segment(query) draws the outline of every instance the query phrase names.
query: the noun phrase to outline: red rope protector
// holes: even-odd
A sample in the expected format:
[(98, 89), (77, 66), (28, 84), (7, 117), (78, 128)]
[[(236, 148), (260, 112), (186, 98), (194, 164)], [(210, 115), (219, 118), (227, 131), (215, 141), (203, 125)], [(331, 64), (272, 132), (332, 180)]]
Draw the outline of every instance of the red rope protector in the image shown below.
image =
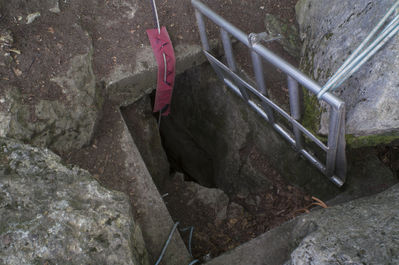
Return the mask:
[[(167, 116), (170, 112), (170, 106), (171, 102), (175, 76), (175, 64), (176, 62), (173, 47), (168, 33), (165, 27), (160, 28), (160, 35), (158, 29), (148, 29), (147, 34), (151, 44), (158, 66), (158, 77), (157, 85), (154, 108), (153, 111), (156, 112), (161, 112), (163, 116)], [(166, 80), (165, 77), (165, 67), (164, 54), (166, 61)]]

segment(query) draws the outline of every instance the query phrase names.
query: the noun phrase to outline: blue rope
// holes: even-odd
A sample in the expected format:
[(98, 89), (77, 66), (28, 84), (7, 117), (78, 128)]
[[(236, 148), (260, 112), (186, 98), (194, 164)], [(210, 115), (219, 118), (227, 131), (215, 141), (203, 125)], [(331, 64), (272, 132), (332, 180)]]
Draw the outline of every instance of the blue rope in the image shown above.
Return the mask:
[(200, 261), (197, 259), (195, 260), (193, 260), (193, 261), (188, 264), (191, 265), (198, 263)]
[(179, 224), (179, 222), (176, 222), (173, 227), (165, 244), (157, 261), (155, 264), (155, 265), (159, 265), (159, 264), (161, 261), (165, 253), (167, 248), (170, 243), (172, 237), (176, 229)]
[(192, 246), (191, 248), (192, 239), (194, 228), (193, 226), (188, 226), (190, 227), (187, 227), (183, 229), (179, 230), (182, 232), (184, 232), (190, 229), (189, 240), (188, 245), (189, 249), (189, 253), (191, 257), (193, 257), (192, 252)]

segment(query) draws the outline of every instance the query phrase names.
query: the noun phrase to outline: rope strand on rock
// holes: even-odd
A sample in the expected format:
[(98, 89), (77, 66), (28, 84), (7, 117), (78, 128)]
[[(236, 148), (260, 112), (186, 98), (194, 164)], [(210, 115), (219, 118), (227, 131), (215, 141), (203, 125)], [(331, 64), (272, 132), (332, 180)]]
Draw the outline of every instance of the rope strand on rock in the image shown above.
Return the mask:
[[(394, 36), (399, 32), (399, 15), (395, 15), (394, 17), (383, 30), (381, 30), (382, 26), (386, 23), (388, 19), (395, 11), (399, 6), (399, 0), (388, 10), (386, 14), (379, 22), (376, 26), (366, 38), (352, 54), (337, 71), (327, 82), (320, 91), (317, 96), (320, 99), (327, 91), (336, 89), (352, 75), (378, 51)], [(379, 31), (379, 33), (376, 37), (376, 35)]]

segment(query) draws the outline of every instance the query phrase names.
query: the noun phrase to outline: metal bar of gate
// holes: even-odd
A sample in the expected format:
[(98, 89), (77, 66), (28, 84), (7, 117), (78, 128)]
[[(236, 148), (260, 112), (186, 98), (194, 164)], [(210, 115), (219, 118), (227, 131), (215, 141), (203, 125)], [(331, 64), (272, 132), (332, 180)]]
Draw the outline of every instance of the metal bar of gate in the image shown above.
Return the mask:
[(207, 37), (205, 22), (204, 22), (202, 14), (197, 10), (195, 10), (195, 14), (197, 22), (199, 28), (200, 36), (203, 47), (205, 51), (209, 51), (210, 49), (209, 43)]
[[(294, 125), (304, 134), (310, 139), (318, 145), (322, 150), (327, 152), (328, 147), (301, 124), (293, 118), (275, 103), (263, 95), (256, 89), (227, 67), (218, 60), (208, 52), (204, 52), (209, 61), (214, 65), (218, 67), (225, 72), (234, 79), (247, 88), (250, 92), (254, 94), (264, 102), (274, 109), (281, 115)], [(222, 78), (226, 84), (230, 86), (234, 83), (228, 79)], [(240, 95), (239, 93), (239, 89), (234, 85), (236, 89), (236, 93)], [(268, 114), (262, 114), (256, 111), (263, 116)], [(291, 140), (287, 139), (291, 142)], [(292, 141), (295, 142), (295, 140)]]
[[(198, 0), (192, 0), (192, 3), (195, 8), (195, 13), (205, 54), (215, 70), (227, 86), (228, 86), (248, 103), (250, 107), (272, 124), (273, 128), (283, 136), (290, 144), (294, 145), (299, 153), (300, 153), (337, 185), (342, 186), (345, 180), (346, 168), (345, 143), (345, 105), (343, 101), (334, 95), (328, 92), (320, 98), (330, 106), (330, 119), (328, 141), (327, 146), (300, 124), (301, 115), (300, 104), (300, 91), (299, 84), (303, 85), (307, 90), (314, 94), (318, 94), (321, 88), (318, 84), (309, 78), (287, 62), (269, 50), (258, 42), (252, 42), (250, 37), (214, 12)], [(289, 90), (290, 102), (290, 109), (291, 115), (287, 113), (276, 104), (268, 98), (266, 85), (264, 78), (262, 59), (267, 61), (282, 71), (287, 75), (287, 82)], [(237, 39), (250, 49), (255, 76), (256, 81), (259, 91), (241, 78), (237, 73), (237, 67), (234, 58), (230, 35)], [(203, 14), (220, 27), (222, 41), (227, 61), (228, 67), (211, 55)], [(327, 155), (325, 167), (317, 158), (304, 148), (304, 141), (302, 133), (319, 146)], [(274, 121), (273, 109), (293, 124), (293, 135)], [(248, 98), (247, 89), (261, 100), (261, 108), (253, 101)]]
[[(321, 88), (317, 83), (310, 79), (298, 70), (293, 66), (281, 58), (270, 51), (262, 45), (258, 43), (252, 45), (249, 43), (248, 36), (242, 31), (238, 29), (230, 23), (225, 20), (217, 14), (211, 10), (198, 0), (192, 0), (193, 6), (212, 21), (227, 31), (241, 42), (250, 48), (252, 47), (254, 51), (260, 55), (265, 59), (278, 68), (296, 80), (307, 88), (314, 94), (318, 94)], [(323, 100), (327, 102), (331, 105), (337, 108), (343, 103), (340, 99), (333, 95), (334, 94), (329, 93), (322, 97)], [(202, 35), (206, 35), (206, 30), (205, 25), (204, 22), (200, 28), (201, 41), (202, 39)], [(204, 49), (209, 51), (209, 44), (208, 49)]]
[[(298, 82), (291, 77), (289, 75), (287, 78), (287, 83), (289, 91), (289, 95), (290, 107), (291, 115), (294, 119), (298, 121), (301, 119), (300, 98), (300, 90), (298, 84)], [(301, 131), (293, 124), (293, 129), (295, 137), (296, 143), (296, 149), (299, 151), (303, 149), (303, 139)]]
[[(230, 37), (227, 31), (226, 31), (222, 28), (220, 29), (223, 46), (225, 53), (226, 59), (229, 67), (232, 71), (236, 73), (238, 69), (237, 68), (234, 58), (233, 51), (231, 43)], [(239, 86), (239, 89), (241, 94), (245, 101), (248, 101), (248, 95), (245, 88), (241, 86)]]
[[(266, 97), (268, 96), (266, 84), (265, 85), (263, 66), (260, 56), (255, 52), (251, 51), (252, 62), (253, 64), (256, 82), (258, 86), (260, 92)], [(273, 112), (271, 108), (266, 104), (263, 104), (263, 108), (264, 107), (269, 118), (269, 122), (273, 124), (275, 123)]]

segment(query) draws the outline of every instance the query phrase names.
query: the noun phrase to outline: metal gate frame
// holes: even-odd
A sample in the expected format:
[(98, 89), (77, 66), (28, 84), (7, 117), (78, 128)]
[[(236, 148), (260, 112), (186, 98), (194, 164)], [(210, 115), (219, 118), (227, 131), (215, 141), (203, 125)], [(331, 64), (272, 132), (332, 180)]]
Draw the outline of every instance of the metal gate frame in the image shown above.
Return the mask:
[[(300, 108), (300, 84), (310, 92), (317, 95), (322, 90), (320, 86), (297, 69), (275, 54), (261, 44), (257, 34), (252, 33), (247, 35), (217, 14), (198, 0), (191, 0), (195, 10), (195, 14), (205, 55), (220, 78), (229, 87), (253, 109), (259, 114), (303, 156), (308, 160), (335, 184), (340, 187), (345, 183), (347, 166), (345, 148), (346, 144), (345, 137), (345, 102), (329, 92), (325, 93), (320, 100), (330, 106), (329, 129), (327, 146), (300, 123), (302, 114)], [(289, 91), (290, 114), (285, 111), (274, 102), (268, 98), (267, 89), (264, 78), (262, 60), (266, 60), (287, 75), (287, 83)], [(230, 35), (250, 49), (256, 84), (256, 88), (239, 76), (234, 58)], [(226, 59), (227, 66), (217, 59), (211, 54), (204, 20), (205, 16), (219, 26)], [(305, 148), (303, 135), (305, 135), (326, 153), (326, 161), (324, 165), (318, 158)], [(292, 124), (293, 130), (288, 130), (276, 122), (273, 111), (277, 112)], [(248, 92), (260, 99), (261, 104), (259, 105), (249, 98)]]

